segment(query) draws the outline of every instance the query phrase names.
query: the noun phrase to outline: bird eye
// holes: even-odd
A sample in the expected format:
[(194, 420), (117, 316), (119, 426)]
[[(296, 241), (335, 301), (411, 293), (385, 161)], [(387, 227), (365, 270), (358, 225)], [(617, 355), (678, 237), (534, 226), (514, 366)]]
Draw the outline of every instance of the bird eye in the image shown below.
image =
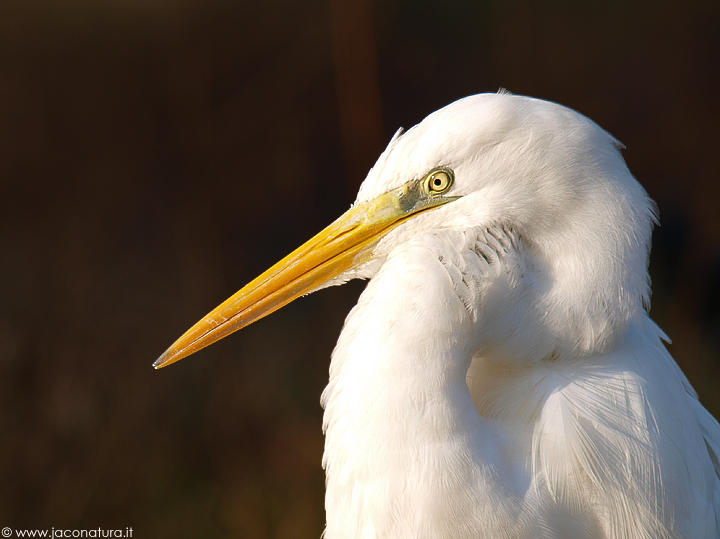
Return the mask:
[(427, 191), (432, 194), (438, 194), (447, 191), (453, 183), (454, 177), (453, 171), (447, 168), (440, 168), (432, 172), (427, 176), (426, 185)]

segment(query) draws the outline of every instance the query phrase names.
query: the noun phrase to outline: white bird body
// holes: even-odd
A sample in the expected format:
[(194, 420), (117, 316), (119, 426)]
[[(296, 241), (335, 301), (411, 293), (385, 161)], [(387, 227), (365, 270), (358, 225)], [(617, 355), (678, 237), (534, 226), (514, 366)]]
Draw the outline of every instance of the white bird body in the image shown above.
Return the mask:
[(462, 199), (419, 216), (389, 234), (375, 250), (382, 254), (367, 271), (372, 279), (346, 322), (331, 361), (330, 383), (323, 396), (325, 412), (328, 524), (325, 538), (648, 538), (681, 537), (711, 539), (720, 538), (720, 472), (708, 449), (720, 456), (720, 426), (699, 403), (691, 387), (660, 341), (664, 336), (642, 308), (649, 295), (646, 270), (652, 211), (650, 201), (627, 169), (611, 137), (581, 115), (547, 102), (503, 94), (470, 97), (444, 108), (393, 141), (360, 190), (359, 203), (441, 164), (455, 170), (457, 188), (468, 190)]
[[(324, 406), (327, 539), (585, 539), (719, 539), (720, 530), (720, 426), (705, 409), (662, 343), (665, 336), (645, 312), (649, 297), (647, 261), (654, 214), (652, 202), (628, 170), (617, 148), (617, 141), (591, 121), (570, 109), (539, 100), (502, 93), (471, 96), (437, 111), (409, 131), (395, 136), (362, 185), (354, 209), (235, 295), (186, 333), (156, 364), (164, 366), (282, 306), (297, 295), (354, 278), (372, 279), (347, 319), (331, 361), (329, 384), (321, 398)], [(392, 222), (367, 241), (365, 214), (372, 224)], [(326, 247), (357, 234), (357, 248)], [(310, 263), (321, 249), (334, 253)]]

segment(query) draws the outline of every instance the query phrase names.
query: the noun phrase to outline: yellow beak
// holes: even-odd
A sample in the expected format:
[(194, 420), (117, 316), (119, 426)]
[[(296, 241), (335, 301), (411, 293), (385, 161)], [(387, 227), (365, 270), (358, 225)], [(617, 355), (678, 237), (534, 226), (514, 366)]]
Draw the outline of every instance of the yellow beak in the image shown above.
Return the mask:
[(419, 180), (410, 182), (373, 200), (353, 207), (328, 227), (259, 276), (209, 313), (186, 332), (152, 365), (156, 368), (161, 368), (182, 359), (286, 305), (298, 297), (311, 292), (332, 279), (372, 258), (374, 248), (380, 239), (410, 216), (454, 200), (459, 197), (446, 197), (431, 191), (426, 181)]

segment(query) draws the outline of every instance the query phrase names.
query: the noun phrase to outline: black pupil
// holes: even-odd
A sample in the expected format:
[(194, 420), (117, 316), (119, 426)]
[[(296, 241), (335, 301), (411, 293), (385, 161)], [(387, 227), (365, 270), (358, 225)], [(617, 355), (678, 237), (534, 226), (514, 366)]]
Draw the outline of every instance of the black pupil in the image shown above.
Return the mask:
[(439, 178), (435, 178), (433, 183), (436, 187), (440, 187), (442, 184), (442, 180)]

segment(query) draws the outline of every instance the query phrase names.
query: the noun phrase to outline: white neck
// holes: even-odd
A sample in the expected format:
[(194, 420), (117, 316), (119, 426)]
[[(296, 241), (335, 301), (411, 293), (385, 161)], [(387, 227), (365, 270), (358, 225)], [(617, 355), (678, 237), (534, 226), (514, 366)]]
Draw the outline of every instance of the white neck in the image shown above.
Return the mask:
[[(324, 464), (327, 472), (327, 539), (366, 537), (466, 537), (486, 529), (488, 536), (511, 536), (508, 530), (493, 530), (492, 522), (515, 522), (519, 505), (506, 500), (520, 497), (514, 487), (521, 489), (510, 468), (504, 435), (477, 413), (465, 379), (472, 355), (473, 314), (464, 307), (435, 251), (419, 245), (411, 242), (394, 252), (368, 286), (348, 318), (332, 358), (330, 382), (323, 395), (326, 436)], [(469, 493), (478, 498), (473, 504), (455, 497)], [(394, 291), (400, 289), (406, 301), (400, 304)], [(499, 499), (505, 500), (505, 507), (496, 506)]]

